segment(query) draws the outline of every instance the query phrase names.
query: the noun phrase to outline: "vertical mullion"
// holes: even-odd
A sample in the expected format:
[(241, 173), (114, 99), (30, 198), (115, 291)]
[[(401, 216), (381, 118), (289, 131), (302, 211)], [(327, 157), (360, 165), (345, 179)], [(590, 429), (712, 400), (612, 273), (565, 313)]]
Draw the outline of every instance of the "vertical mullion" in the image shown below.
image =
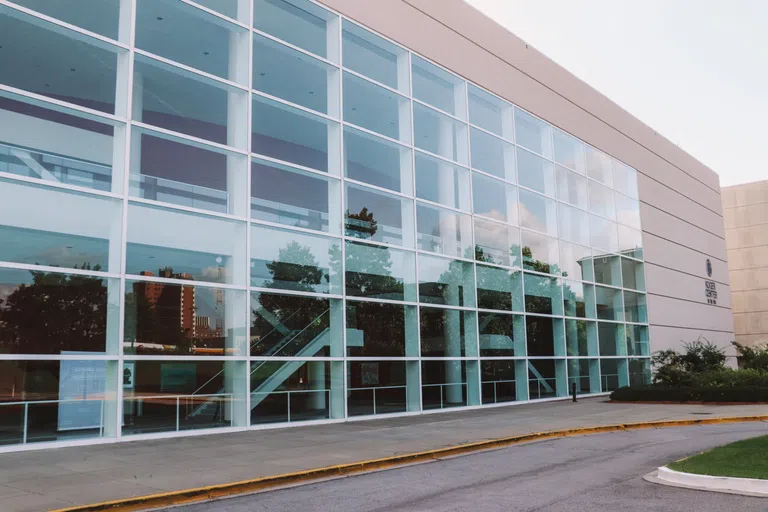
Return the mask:
[[(336, 150), (340, 152), (339, 157), (340, 166), (338, 170), (338, 199), (340, 203), (340, 227), (340, 239), (339, 237), (341, 260), (341, 280), (342, 290), (341, 308), (342, 356), (342, 393), (336, 394), (343, 397), (343, 419), (349, 418), (348, 401), (348, 392), (349, 384), (348, 379), (347, 326), (346, 266), (345, 203), (346, 198), (345, 187), (345, 169), (346, 165), (344, 147), (344, 108), (343, 85), (344, 74), (343, 69), (343, 28), (344, 20), (337, 14), (338, 24), (338, 43), (337, 47), (338, 53), (338, 117), (339, 143)], [(333, 361), (329, 368), (331, 376), (331, 390), (333, 390)], [(329, 410), (329, 416), (332, 416), (332, 409)], [(329, 408), (331, 403), (329, 399)]]
[(253, 63), (253, 44), (254, 34), (252, 29), (254, 17), (254, 0), (249, 0), (249, 16), (247, 24), (251, 27), (248, 31), (248, 61), (247, 65), (248, 73), (247, 77), (248, 85), (245, 129), (246, 133), (246, 148), (248, 153), (245, 170), (246, 174), (246, 210), (244, 214), (247, 220), (246, 225), (246, 259), (245, 263), (246, 295), (244, 303), (246, 325), (245, 362), (246, 368), (244, 373), (245, 383), (245, 399), (242, 405), (245, 409), (245, 428), (251, 427), (251, 391), (250, 387), (251, 365), (250, 315), (251, 311), (250, 275), (251, 249), (251, 220), (252, 210), (251, 205), (252, 183), (251, 161), (252, 145), (252, 113)]

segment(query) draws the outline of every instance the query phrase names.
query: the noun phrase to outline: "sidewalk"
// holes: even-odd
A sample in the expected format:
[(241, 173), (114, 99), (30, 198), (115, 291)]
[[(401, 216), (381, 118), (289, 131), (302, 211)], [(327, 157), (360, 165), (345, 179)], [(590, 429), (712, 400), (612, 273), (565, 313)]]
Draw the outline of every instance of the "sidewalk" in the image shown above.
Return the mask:
[(768, 415), (768, 405), (722, 406), (682, 405), (608, 404), (605, 398), (582, 399), (578, 403), (554, 402), (458, 412), (238, 433), (11, 453), (0, 455), (0, 508), (4, 511), (38, 511), (243, 480), (284, 473), (446, 447), (463, 443), (543, 431), (637, 422)]

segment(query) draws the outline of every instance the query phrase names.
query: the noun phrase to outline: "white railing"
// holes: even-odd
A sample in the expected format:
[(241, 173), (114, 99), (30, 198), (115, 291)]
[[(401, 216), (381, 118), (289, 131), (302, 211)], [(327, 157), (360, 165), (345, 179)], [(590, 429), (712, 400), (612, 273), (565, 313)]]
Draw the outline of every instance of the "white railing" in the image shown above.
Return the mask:
[(263, 395), (268, 396), (284, 394), (287, 395), (287, 421), (291, 422), (291, 394), (323, 393), (327, 395), (325, 398), (326, 400), (326, 406), (330, 408), (331, 393), (331, 389), (317, 389), (315, 390), (288, 390), (284, 391), (262, 392), (253, 392), (252, 395)]
[[(536, 383), (537, 398), (541, 398), (542, 394), (541, 392), (543, 388), (547, 390), (556, 390), (556, 378), (536, 378), (534, 379), (528, 379), (529, 385), (529, 392), (531, 389), (531, 383)], [(550, 393), (555, 394), (555, 391), (550, 391)], [(529, 397), (529, 399), (533, 399), (533, 397)]]
[(494, 403), (498, 403), (497, 394), (497, 385), (500, 383), (511, 383), (516, 384), (516, 380), (514, 379), (510, 379), (506, 380), (486, 381), (481, 381), (481, 387), (485, 384), (493, 384), (494, 394), (493, 393), (494, 399)]
[(130, 179), (131, 193), (147, 199), (155, 200), (192, 207), (227, 213), (229, 212), (229, 195), (226, 191), (148, 175), (140, 174), (131, 174)]
[(465, 397), (465, 389), (467, 385), (466, 383), (443, 383), (441, 384), (422, 384), (422, 388), (439, 387), (440, 391), (440, 409), (444, 408), (445, 404), (444, 396), (445, 394), (443, 390), (444, 387), (457, 386), (461, 387), (462, 398), (462, 402), (466, 402)]
[(366, 387), (352, 388), (348, 388), (347, 392), (356, 391), (372, 391), (373, 399), (372, 397), (373, 410), (373, 414), (376, 415), (377, 413), (377, 407), (376, 390), (391, 389), (407, 389), (407, 386), (403, 385), (398, 386), (388, 386)]
[(233, 402), (233, 394), (229, 393), (218, 393), (220, 394), (174, 395), (159, 395), (137, 396), (128, 396), (124, 397), (124, 402), (138, 402), (139, 408), (143, 407), (143, 402), (162, 402), (170, 400), (170, 405), (175, 404), (176, 413), (175, 414), (175, 430), (179, 432), (181, 424), (181, 415), (182, 399), (186, 411), (193, 410), (197, 402), (204, 398), (206, 403), (213, 401), (222, 402)]
[(603, 374), (602, 376), (601, 374), (602, 386), (602, 391), (605, 391), (609, 389), (608, 378), (615, 378), (615, 387), (618, 388), (619, 386), (619, 374)]
[[(70, 403), (79, 404), (86, 402), (93, 402), (97, 400), (85, 399), (65, 399), (63, 400), (48, 400), (26, 401), (0, 402), (0, 408), (4, 407), (23, 406), (22, 437), (22, 444), (26, 444), (28, 440), (29, 414), (29, 407), (31, 403), (33, 406), (42, 405), (49, 405), (54, 404), (58, 405)], [(99, 429), (99, 437), (102, 437), (104, 432), (104, 400), (99, 398), (100, 407), (98, 431)]]

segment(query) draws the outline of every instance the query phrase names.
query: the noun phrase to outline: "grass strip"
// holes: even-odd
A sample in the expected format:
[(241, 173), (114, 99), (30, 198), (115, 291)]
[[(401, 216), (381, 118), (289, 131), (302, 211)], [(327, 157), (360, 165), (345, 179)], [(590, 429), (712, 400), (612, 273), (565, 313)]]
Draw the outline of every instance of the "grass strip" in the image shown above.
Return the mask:
[(762, 436), (725, 445), (686, 459), (669, 464), (669, 468), (676, 471), (706, 475), (761, 479), (768, 479), (768, 436)]

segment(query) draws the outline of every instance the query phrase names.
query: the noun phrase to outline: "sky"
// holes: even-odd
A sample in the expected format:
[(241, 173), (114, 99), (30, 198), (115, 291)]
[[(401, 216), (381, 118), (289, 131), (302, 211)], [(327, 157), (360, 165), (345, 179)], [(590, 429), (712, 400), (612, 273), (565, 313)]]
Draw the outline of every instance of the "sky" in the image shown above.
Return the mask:
[(465, 0), (603, 94), (719, 174), (723, 186), (768, 179), (768, 134), (762, 128), (768, 118), (768, 0)]

